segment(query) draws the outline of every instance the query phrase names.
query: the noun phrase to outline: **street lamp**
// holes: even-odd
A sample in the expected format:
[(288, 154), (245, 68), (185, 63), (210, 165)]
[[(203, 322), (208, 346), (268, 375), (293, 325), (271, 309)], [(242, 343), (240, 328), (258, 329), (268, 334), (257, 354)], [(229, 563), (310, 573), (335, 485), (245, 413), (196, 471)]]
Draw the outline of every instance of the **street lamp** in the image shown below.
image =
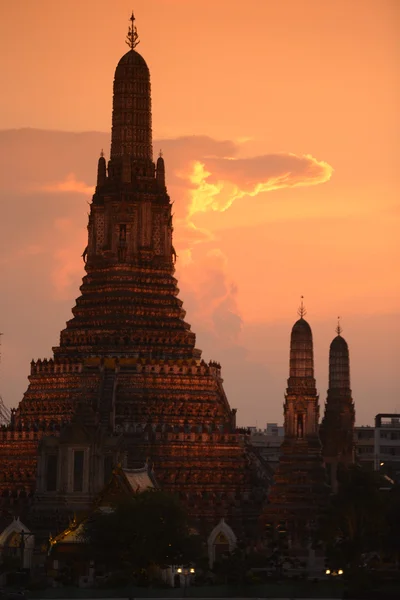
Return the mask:
[(336, 569), (330, 570), (332, 569), (327, 569), (326, 568), (325, 573), (328, 577), (329, 575), (334, 577), (343, 575), (344, 571), (341, 569)]
[(184, 591), (183, 596), (185, 597), (186, 596), (186, 592), (188, 585), (188, 578), (193, 575), (195, 574), (195, 569), (192, 567), (180, 567), (177, 569), (177, 573), (184, 576)]

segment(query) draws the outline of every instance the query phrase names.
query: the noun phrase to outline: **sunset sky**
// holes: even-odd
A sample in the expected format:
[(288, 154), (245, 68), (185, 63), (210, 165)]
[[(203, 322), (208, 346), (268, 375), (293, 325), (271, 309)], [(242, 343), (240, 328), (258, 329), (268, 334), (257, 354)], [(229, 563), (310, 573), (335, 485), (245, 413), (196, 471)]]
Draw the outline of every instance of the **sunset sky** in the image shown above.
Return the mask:
[(0, 268), (1, 272), (0, 329), (3, 333), (0, 392), (8, 406), (15, 406), (23, 397), (31, 358), (49, 357), (79, 292), (88, 211), (101, 147), (109, 157), (113, 75), (118, 60), (128, 49), (124, 42), (133, 7), (141, 43), (137, 49), (149, 64), (152, 85), (154, 152), (162, 148), (166, 162), (168, 190), (174, 203), (179, 292), (205, 358), (221, 361), (229, 402), (238, 409), (238, 424), (265, 426), (266, 421), (283, 423), (282, 406), (288, 373), (290, 332), (302, 294), (313, 331), (317, 381), (322, 413), (327, 387), (329, 343), (334, 336), (338, 314), (350, 349), (352, 385), (357, 424), (372, 424), (375, 413), (400, 411), (399, 376), (400, 336), (400, 173), (399, 129), (400, 1), (396, 0), (133, 0), (72, 0), (60, 3), (49, 0), (22, 0), (4, 5), (0, 22), (0, 71), (2, 78), (0, 101)]

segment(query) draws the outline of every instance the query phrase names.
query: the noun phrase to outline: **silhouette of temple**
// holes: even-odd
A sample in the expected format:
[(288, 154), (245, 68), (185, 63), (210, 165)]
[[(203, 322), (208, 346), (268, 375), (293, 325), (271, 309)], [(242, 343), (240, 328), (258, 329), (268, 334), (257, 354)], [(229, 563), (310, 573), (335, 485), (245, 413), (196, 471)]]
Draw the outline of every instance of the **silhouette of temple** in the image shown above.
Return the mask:
[(323, 446), (323, 455), (328, 475), (328, 480), (333, 492), (337, 491), (337, 479), (338, 469), (354, 464), (354, 434), (355, 412), (350, 385), (350, 374), (349, 351), (346, 340), (341, 335), (342, 330), (339, 323), (336, 330), (337, 335), (331, 343), (329, 354), (329, 387), (326, 400), (324, 417), (320, 427), (320, 435)]
[(285, 434), (278, 466), (274, 474), (274, 480), (269, 492), (268, 503), (263, 515), (263, 522), (275, 530), (285, 532), (292, 545), (308, 543), (316, 526), (318, 515), (323, 508), (328, 490), (319, 437), (319, 407), (314, 374), (313, 345), (312, 331), (308, 323), (304, 318), (306, 312), (302, 302), (299, 311), (300, 318), (292, 327), (290, 346), (290, 370), (284, 405), (284, 428)]
[[(286, 532), (293, 544), (308, 544), (327, 496), (325, 461), (331, 487), (336, 492), (338, 468), (353, 463), (354, 406), (351, 395), (348, 347), (339, 327), (330, 348), (329, 387), (323, 421), (319, 429), (319, 407), (314, 372), (312, 331), (305, 317), (303, 302), (290, 336), (290, 370), (284, 405), (284, 439), (266, 507), (264, 501), (273, 472), (259, 451), (248, 443), (247, 436), (236, 428), (236, 410), (231, 408), (225, 394), (220, 363), (204, 361), (195, 345), (196, 337), (187, 321), (174, 274), (176, 255), (173, 245), (173, 218), (166, 183), (166, 170), (163, 155), (153, 161), (150, 74), (144, 58), (136, 51), (138, 38), (133, 15), (127, 39), (129, 50), (119, 61), (114, 76), (111, 148), (108, 164), (102, 150), (98, 160), (96, 188), (90, 206), (87, 245), (82, 255), (86, 271), (74, 309), (51, 359), (32, 361), (28, 388), (17, 408), (12, 410), (10, 426), (0, 427), (0, 493), (4, 504), (13, 507), (9, 515), (18, 514), (18, 499), (23, 501), (23, 517), (30, 530), (48, 535), (49, 517), (53, 525), (52, 534), (61, 533), (74, 513), (87, 510), (105, 487), (117, 468), (127, 477), (155, 479), (160, 488), (179, 495), (200, 532), (208, 537), (210, 562), (235, 546), (237, 538), (259, 539), (259, 517), (276, 529)], [(23, 526), (14, 524), (15, 532)]]
[[(13, 411), (11, 425), (0, 432), (0, 491), (4, 495), (32, 494), (35, 488), (39, 442), (50, 436), (61, 437), (60, 443), (41, 442), (40, 495), (44, 505), (51, 506), (51, 498), (64, 497), (65, 511), (78, 499), (82, 508), (93, 499), (110, 471), (123, 454), (126, 468), (133, 469), (150, 464), (162, 489), (179, 494), (193, 517), (209, 532), (223, 518), (239, 533), (256, 527), (264, 492), (257, 482), (263, 466), (247, 447), (242, 435), (236, 431), (235, 410), (231, 408), (224, 392), (220, 365), (214, 362), (205, 363), (195, 345), (195, 335), (187, 322), (174, 275), (173, 221), (163, 156), (153, 162), (150, 75), (145, 59), (135, 50), (138, 40), (133, 14), (128, 39), (129, 51), (119, 60), (114, 77), (111, 150), (108, 165), (103, 152), (98, 160), (97, 185), (90, 207), (87, 246), (82, 254), (86, 271), (75, 307), (51, 359), (32, 361), (28, 388), (17, 409)], [(76, 418), (77, 408), (87, 405), (91, 412), (85, 422)], [(112, 442), (112, 436), (122, 436), (122, 446)], [(66, 471), (69, 475), (68, 483), (63, 482)]]

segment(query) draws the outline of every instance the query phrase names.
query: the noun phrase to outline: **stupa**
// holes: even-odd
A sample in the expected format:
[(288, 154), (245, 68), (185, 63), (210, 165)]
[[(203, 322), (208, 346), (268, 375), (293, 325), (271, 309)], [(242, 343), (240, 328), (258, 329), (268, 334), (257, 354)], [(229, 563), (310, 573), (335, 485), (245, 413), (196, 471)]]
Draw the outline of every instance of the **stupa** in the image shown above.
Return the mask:
[[(51, 359), (32, 361), (28, 388), (17, 409), (13, 411), (11, 426), (0, 432), (0, 488), (4, 494), (31, 493), (35, 487), (38, 442), (45, 436), (57, 435), (73, 417), (78, 406), (87, 403), (97, 416), (97, 423), (110, 433), (123, 436), (127, 468), (138, 468), (150, 462), (161, 488), (179, 494), (189, 508), (189, 512), (207, 527), (223, 518), (238, 528), (257, 526), (257, 511), (263, 501), (255, 472), (260, 466), (248, 452), (242, 435), (236, 431), (235, 410), (231, 408), (224, 391), (220, 363), (204, 361), (195, 345), (195, 335), (187, 322), (174, 275), (176, 256), (173, 246), (173, 221), (170, 198), (167, 191), (165, 162), (161, 155), (153, 162), (150, 78), (148, 65), (136, 49), (139, 40), (133, 14), (127, 40), (129, 49), (116, 66), (114, 82), (111, 148), (108, 164), (102, 151), (98, 162), (97, 185), (90, 207), (87, 246), (83, 253), (86, 272), (75, 307)], [(58, 466), (52, 458), (52, 487)], [(81, 461), (79, 469), (85, 469), (85, 463)]]
[(317, 525), (317, 520), (326, 500), (328, 489), (319, 436), (319, 406), (314, 375), (313, 342), (311, 327), (304, 318), (306, 311), (302, 301), (298, 312), (300, 317), (293, 326), (291, 333), (290, 348), (290, 370), (284, 405), (284, 440), (281, 447), (281, 455), (268, 496), (268, 502), (263, 517), (263, 522), (271, 528), (274, 534), (284, 532), (293, 547), (297, 545), (306, 547), (312, 537)]
[(350, 385), (350, 365), (348, 344), (342, 336), (342, 330), (339, 320), (336, 330), (337, 335), (331, 343), (329, 354), (329, 386), (324, 415), (320, 429), (320, 435), (323, 446), (323, 455), (327, 470), (329, 482), (333, 492), (337, 491), (338, 484), (337, 477), (339, 468), (345, 468), (354, 463), (354, 434), (355, 412)]

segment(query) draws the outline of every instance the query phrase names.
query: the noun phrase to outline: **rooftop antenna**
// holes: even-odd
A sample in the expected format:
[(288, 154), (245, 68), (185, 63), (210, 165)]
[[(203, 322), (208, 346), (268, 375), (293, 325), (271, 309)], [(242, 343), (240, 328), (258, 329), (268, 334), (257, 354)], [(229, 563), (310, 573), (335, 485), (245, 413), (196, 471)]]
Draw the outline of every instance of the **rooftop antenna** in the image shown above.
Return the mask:
[(135, 19), (133, 11), (130, 18), (131, 24), (128, 30), (128, 33), (126, 39), (126, 43), (130, 48), (132, 51), (140, 42), (139, 37), (137, 31), (137, 29), (135, 25)]

